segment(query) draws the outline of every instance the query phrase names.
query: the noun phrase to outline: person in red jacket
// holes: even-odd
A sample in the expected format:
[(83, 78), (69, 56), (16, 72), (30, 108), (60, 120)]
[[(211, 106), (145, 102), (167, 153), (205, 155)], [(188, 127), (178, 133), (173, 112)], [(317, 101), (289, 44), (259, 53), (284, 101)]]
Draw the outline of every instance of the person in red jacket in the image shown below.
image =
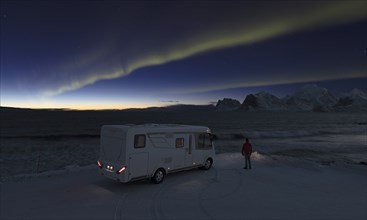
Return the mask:
[(250, 143), (248, 138), (246, 138), (246, 142), (243, 145), (242, 151), (242, 155), (244, 155), (245, 159), (245, 165), (244, 169), (248, 169), (248, 165), (249, 165), (249, 169), (251, 169), (251, 162), (250, 157), (252, 153), (252, 147), (251, 143)]

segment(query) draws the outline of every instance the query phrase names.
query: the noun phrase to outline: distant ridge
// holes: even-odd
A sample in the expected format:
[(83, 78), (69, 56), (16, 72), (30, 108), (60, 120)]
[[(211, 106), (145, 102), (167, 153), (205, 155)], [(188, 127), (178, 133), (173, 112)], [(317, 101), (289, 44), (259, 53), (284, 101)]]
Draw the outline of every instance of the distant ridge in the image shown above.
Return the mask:
[[(367, 111), (367, 94), (359, 89), (355, 89), (338, 97), (329, 92), (326, 88), (320, 87), (315, 84), (310, 84), (304, 86), (291, 95), (289, 95), (283, 98), (279, 98), (272, 94), (264, 91), (254, 94), (249, 94), (238, 108), (233, 108), (230, 110), (243, 111), (258, 111), (281, 112), (363, 112)], [(227, 109), (233, 107), (231, 102), (228, 107), (224, 106), (223, 100), (218, 100), (217, 105), (223, 105), (216, 110)]]
[(267, 92), (259, 92), (261, 93), (252, 94), (248, 95), (240, 107), (240, 109), (248, 111), (283, 111), (287, 110), (285, 103), (282, 100), (275, 96)]
[(157, 107), (139, 108), (135, 108), (125, 109), (121, 111), (131, 111), (150, 112), (155, 112), (164, 111), (168, 112), (173, 111), (213, 111), (216, 109), (214, 105), (197, 105), (183, 104), (180, 104), (176, 105), (172, 105), (161, 107)]
[(0, 110), (3, 111), (27, 111), (31, 110), (36, 111), (70, 111), (73, 109), (61, 108), (36, 108), (38, 109), (30, 108), (22, 108), (14, 107), (0, 106)]
[(205, 105), (197, 105), (183, 104), (179, 104), (177, 105), (172, 105), (161, 107), (136, 108), (122, 109), (110, 109), (92, 110), (94, 109), (88, 110), (81, 110), (62, 108), (44, 108), (40, 109), (24, 108), (10, 107), (0, 106), (0, 111), (124, 111), (129, 112), (133, 111), (138, 112), (146, 112), (173, 111), (215, 111), (215, 106), (211, 104)]
[(238, 109), (241, 105), (240, 101), (239, 101), (235, 99), (228, 98), (224, 98), (224, 99), (218, 101), (215, 107), (219, 111), (230, 111)]

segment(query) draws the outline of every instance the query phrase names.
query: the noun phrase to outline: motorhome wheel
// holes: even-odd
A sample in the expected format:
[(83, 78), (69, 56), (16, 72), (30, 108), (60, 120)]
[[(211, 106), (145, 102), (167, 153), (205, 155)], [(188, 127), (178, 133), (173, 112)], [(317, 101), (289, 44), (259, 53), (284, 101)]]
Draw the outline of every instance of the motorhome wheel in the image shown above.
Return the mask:
[(212, 165), (212, 161), (211, 158), (208, 158), (205, 163), (203, 167), (204, 170), (206, 170), (210, 169)]
[(154, 183), (158, 184), (162, 182), (165, 176), (165, 171), (162, 169), (158, 169), (155, 173), (152, 179)]

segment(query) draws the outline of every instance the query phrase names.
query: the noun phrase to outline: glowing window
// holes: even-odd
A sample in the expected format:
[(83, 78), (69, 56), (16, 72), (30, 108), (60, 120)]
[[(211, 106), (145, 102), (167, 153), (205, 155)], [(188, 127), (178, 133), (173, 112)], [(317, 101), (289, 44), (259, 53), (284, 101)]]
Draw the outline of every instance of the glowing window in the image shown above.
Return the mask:
[(176, 138), (176, 148), (179, 148), (184, 147), (184, 138)]

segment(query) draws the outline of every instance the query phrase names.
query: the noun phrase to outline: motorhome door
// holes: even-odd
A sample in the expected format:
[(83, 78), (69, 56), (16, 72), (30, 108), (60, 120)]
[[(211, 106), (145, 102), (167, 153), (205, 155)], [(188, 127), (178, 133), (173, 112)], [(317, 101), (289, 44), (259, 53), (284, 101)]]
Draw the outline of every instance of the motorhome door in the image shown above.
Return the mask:
[(129, 160), (129, 165), (128, 169), (129, 171), (130, 179), (136, 178), (143, 177), (148, 175), (148, 168), (149, 154), (146, 152), (141, 152), (137, 153), (134, 153), (130, 155)]

